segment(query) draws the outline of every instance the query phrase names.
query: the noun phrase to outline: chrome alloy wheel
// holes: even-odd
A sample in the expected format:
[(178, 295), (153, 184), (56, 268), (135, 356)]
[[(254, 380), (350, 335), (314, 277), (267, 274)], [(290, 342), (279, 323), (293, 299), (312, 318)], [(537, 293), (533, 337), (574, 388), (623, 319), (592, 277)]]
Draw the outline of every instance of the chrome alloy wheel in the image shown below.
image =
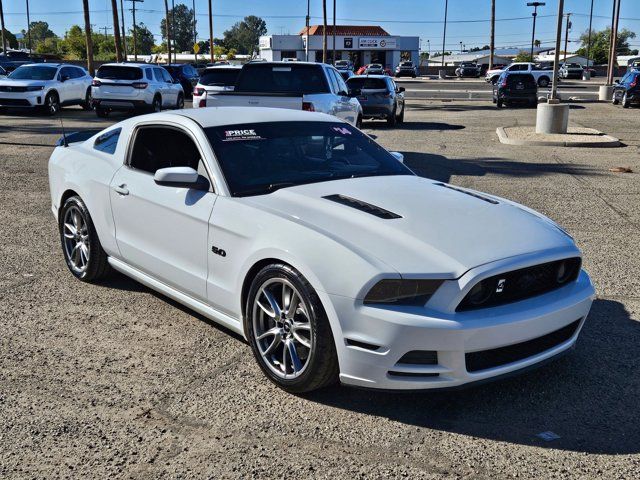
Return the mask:
[(308, 307), (303, 300), (299, 292), (288, 280), (281, 278), (272, 278), (262, 284), (254, 301), (252, 316), (254, 338), (260, 354), (271, 371), (281, 379), (294, 379), (301, 375), (307, 367), (314, 343)]
[(74, 272), (81, 274), (86, 270), (89, 262), (90, 250), (89, 232), (86, 220), (80, 210), (77, 206), (71, 206), (65, 213), (63, 225), (64, 247), (65, 255), (69, 264)]

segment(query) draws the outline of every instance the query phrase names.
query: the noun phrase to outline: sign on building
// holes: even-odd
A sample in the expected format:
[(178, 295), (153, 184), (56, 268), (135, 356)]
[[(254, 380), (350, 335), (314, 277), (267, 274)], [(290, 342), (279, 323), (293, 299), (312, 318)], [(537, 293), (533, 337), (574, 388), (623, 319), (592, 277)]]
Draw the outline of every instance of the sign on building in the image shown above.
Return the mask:
[(397, 47), (397, 43), (396, 38), (386, 37), (359, 37), (359, 49), (394, 49)]
[(345, 37), (344, 40), (344, 48), (349, 49), (353, 48), (353, 38), (351, 37)]

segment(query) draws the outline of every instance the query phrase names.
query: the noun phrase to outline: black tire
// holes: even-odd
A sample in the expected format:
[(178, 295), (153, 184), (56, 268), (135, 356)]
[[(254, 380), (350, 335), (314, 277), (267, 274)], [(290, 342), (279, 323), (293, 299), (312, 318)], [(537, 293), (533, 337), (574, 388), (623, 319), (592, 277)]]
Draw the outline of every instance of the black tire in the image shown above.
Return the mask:
[(499, 99), (496, 102), (497, 109), (498, 107), (499, 109), (503, 107), (503, 100)]
[(60, 111), (60, 106), (59, 97), (56, 91), (52, 91), (47, 94), (45, 98), (44, 107), (45, 113), (50, 116), (54, 115)]
[(95, 110), (97, 117), (101, 118), (105, 118), (108, 117), (109, 113), (109, 110), (101, 107), (99, 106), (98, 105), (95, 109)]
[(362, 129), (362, 127), (363, 121), (362, 116), (358, 116), (356, 122), (356, 128), (361, 129)]
[[(260, 367), (268, 378), (282, 389), (292, 393), (303, 393), (322, 388), (336, 382), (339, 372), (337, 355), (332, 331), (324, 309), (318, 295), (303, 275), (289, 265), (278, 263), (274, 263), (263, 268), (253, 280), (247, 299), (244, 317), (244, 325), (245, 331), (255, 357)], [(311, 347), (306, 353), (304, 370), (297, 377), (288, 379), (278, 376), (272, 369), (260, 352), (254, 328), (254, 304), (264, 285), (271, 281), (282, 279), (293, 285), (299, 294), (305, 310), (309, 312)]]
[(157, 113), (161, 111), (162, 109), (162, 100), (160, 96), (159, 95), (155, 97), (154, 96), (151, 107), (151, 111)]
[(184, 96), (181, 92), (178, 96), (176, 105), (176, 109), (183, 109), (184, 107)]
[(388, 128), (389, 127), (395, 127), (397, 123), (397, 107), (395, 104), (392, 112), (386, 119)]
[(92, 97), (91, 92), (91, 87), (88, 87), (85, 95), (85, 99), (81, 104), (82, 109), (85, 111), (89, 111), (93, 109)]
[[(101, 245), (96, 231), (87, 207), (79, 196), (71, 196), (64, 203), (59, 213), (58, 220), (61, 245), (66, 264), (72, 274), (81, 281), (89, 282), (93, 282), (103, 278), (109, 274), (111, 269), (107, 259), (108, 258)], [(84, 243), (88, 248), (88, 259), (85, 253), (86, 267), (80, 271), (75, 267), (72, 259), (69, 253), (69, 249), (66, 243), (75, 241), (64, 236), (72, 233), (72, 231), (65, 227), (65, 220), (68, 214), (72, 215), (76, 213), (81, 216), (84, 227), (81, 231), (86, 232), (86, 239)], [(83, 254), (79, 251), (78, 255)]]
[(405, 106), (403, 105), (402, 109), (400, 113), (397, 118), (397, 123), (401, 124), (404, 123)]
[(548, 77), (540, 77), (538, 81), (538, 85), (543, 88), (546, 88), (549, 84), (550, 81)]
[(491, 78), (491, 81), (490, 79), (492, 85), (495, 85), (497, 82), (499, 78), (499, 76), (495, 76)]
[(631, 104), (629, 100), (626, 91), (623, 95), (621, 103), (623, 108), (629, 108)]

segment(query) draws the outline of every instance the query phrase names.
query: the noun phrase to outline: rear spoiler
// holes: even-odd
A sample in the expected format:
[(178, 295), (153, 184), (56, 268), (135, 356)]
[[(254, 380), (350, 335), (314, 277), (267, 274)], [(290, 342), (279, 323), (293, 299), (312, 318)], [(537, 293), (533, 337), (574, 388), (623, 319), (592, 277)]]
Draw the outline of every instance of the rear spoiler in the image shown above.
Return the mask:
[(85, 130), (71, 133), (64, 135), (57, 140), (55, 144), (56, 147), (70, 145), (68, 144), (82, 142), (90, 138), (98, 133), (102, 131), (102, 129), (88, 129), (90, 130)]

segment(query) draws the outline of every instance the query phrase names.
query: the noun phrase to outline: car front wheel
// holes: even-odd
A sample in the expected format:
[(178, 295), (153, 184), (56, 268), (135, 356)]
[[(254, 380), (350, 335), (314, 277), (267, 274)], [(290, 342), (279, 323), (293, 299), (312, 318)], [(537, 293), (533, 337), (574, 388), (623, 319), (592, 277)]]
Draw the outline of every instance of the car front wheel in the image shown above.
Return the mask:
[(628, 98), (626, 91), (623, 95), (622, 102), (622, 107), (625, 108), (629, 108), (630, 106), (630, 102)]
[(546, 77), (541, 77), (538, 82), (538, 85), (543, 88), (547, 87), (549, 84), (549, 79)]
[(92, 96), (91, 91), (91, 87), (88, 87), (86, 92), (84, 101), (81, 104), (82, 109), (86, 111), (89, 111), (93, 109)]
[(50, 115), (54, 115), (59, 112), (60, 108), (60, 104), (58, 94), (55, 92), (49, 92), (45, 98), (45, 103), (44, 107), (47, 114)]
[(107, 256), (102, 247), (87, 207), (79, 196), (71, 196), (64, 203), (59, 215), (59, 229), (62, 248), (66, 264), (73, 275), (83, 281), (90, 282), (101, 279), (109, 273), (110, 267), (107, 260)]
[(287, 391), (295, 393), (301, 393), (319, 389), (336, 381), (338, 374), (338, 364), (336, 350), (330, 325), (318, 296), (305, 277), (288, 265), (276, 263), (267, 266), (260, 271), (252, 282), (245, 309), (245, 329), (255, 357), (266, 376), (277, 385)]

